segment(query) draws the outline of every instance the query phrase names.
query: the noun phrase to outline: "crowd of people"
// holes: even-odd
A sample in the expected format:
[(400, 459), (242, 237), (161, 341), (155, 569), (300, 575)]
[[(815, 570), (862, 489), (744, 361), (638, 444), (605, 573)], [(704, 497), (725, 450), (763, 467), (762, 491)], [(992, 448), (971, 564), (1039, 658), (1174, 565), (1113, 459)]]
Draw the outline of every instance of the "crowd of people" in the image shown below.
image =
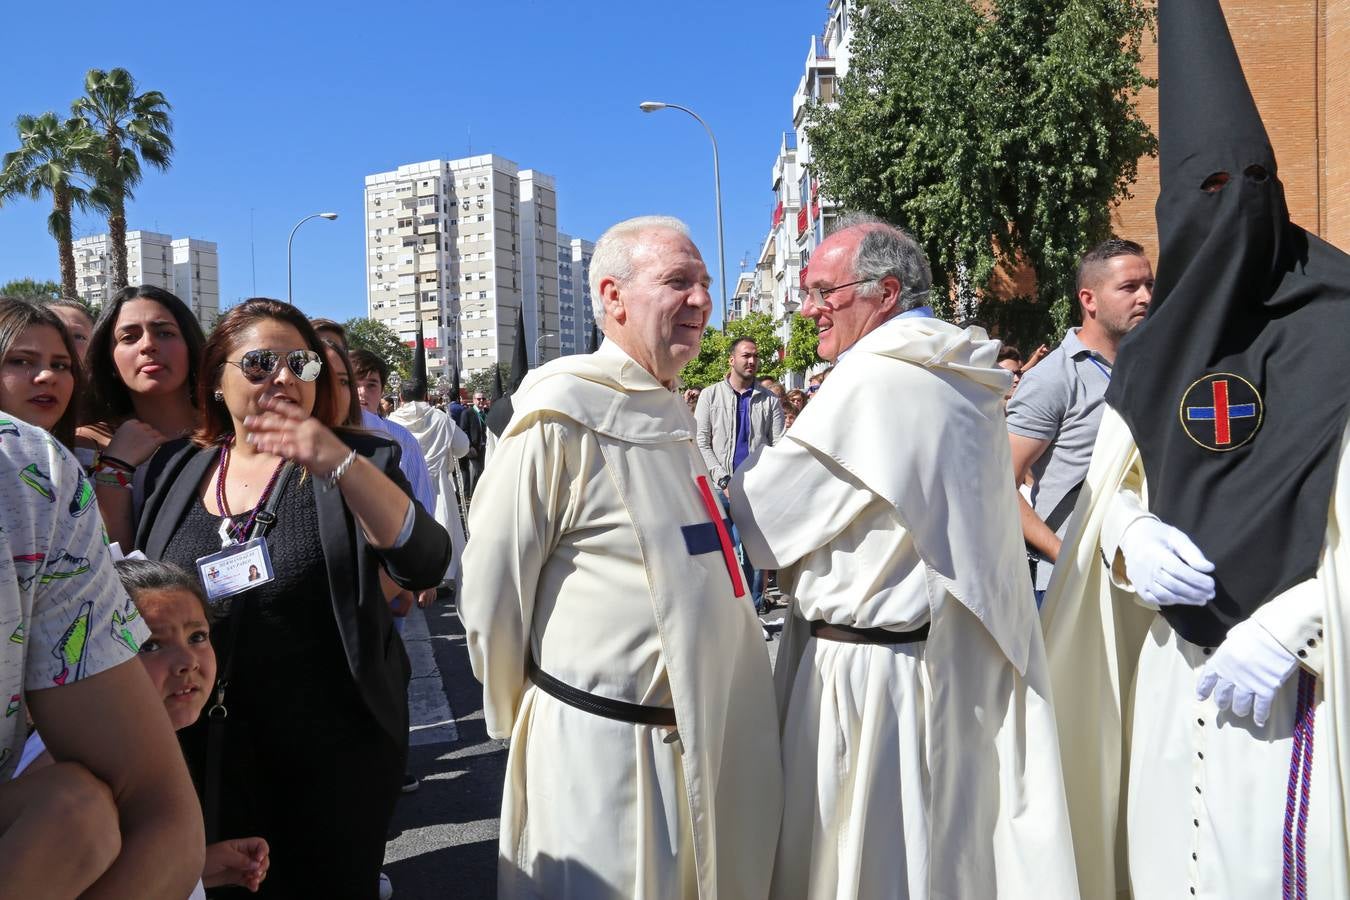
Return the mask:
[[(0, 746), (0, 872), (6, 896), (185, 898), (244, 891), (277, 898), (387, 898), (393, 888), (380, 871), (395, 800), (418, 783), (407, 770), (409, 662), (398, 633), (402, 616), (446, 591), (455, 597), (490, 736), (510, 740), (500, 815), (498, 893), (513, 898), (1234, 898), (1350, 897), (1350, 670), (1346, 665), (1345, 572), (1350, 571), (1348, 413), (1336, 348), (1346, 333), (1350, 258), (1290, 223), (1269, 145), (1215, 0), (1161, 2), (1160, 276), (1140, 244), (1113, 237), (1083, 255), (1075, 282), (1082, 323), (1030, 355), (935, 315), (926, 254), (902, 227), (868, 216), (845, 216), (812, 254), (799, 291), (825, 364), (800, 391), (759, 376), (759, 346), (744, 336), (730, 343), (724, 380), (681, 392), (677, 375), (697, 353), (711, 313), (708, 270), (682, 221), (655, 215), (618, 222), (597, 241), (589, 272), (600, 347), (522, 372), (504, 398), (431, 396), (423, 351), (393, 396), (389, 361), (350, 344), (341, 324), (256, 297), (230, 309), (207, 336), (175, 295), (146, 285), (122, 290), (91, 319), (79, 302), (0, 299), (0, 676), (10, 694)], [(762, 648), (770, 580), (788, 607), (775, 666)]]

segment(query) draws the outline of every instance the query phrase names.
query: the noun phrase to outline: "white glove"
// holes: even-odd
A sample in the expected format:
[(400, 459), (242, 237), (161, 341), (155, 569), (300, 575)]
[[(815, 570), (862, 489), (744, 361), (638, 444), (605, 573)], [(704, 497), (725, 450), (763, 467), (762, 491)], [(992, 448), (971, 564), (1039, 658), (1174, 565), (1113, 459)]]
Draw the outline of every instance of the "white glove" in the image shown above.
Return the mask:
[(1215, 582), (1209, 574), (1215, 567), (1184, 533), (1152, 517), (1143, 517), (1129, 525), (1120, 539), (1119, 548), (1124, 557), (1126, 572), (1140, 598), (1152, 606), (1177, 605), (1202, 606), (1215, 597)]
[(1202, 701), (1212, 694), (1219, 709), (1230, 709), (1237, 716), (1251, 715), (1258, 726), (1264, 725), (1268, 719), (1273, 701), (1280, 688), (1297, 666), (1298, 659), (1283, 646), (1259, 623), (1249, 619), (1233, 627), (1226, 638), (1202, 668), (1197, 685), (1197, 695)]

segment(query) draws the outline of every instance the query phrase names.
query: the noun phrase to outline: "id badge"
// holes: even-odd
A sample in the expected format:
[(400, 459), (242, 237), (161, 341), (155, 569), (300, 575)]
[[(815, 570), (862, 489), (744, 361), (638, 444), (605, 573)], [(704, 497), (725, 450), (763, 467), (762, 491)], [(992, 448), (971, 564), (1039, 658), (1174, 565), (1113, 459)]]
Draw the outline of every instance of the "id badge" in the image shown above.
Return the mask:
[(243, 543), (232, 545), (218, 552), (198, 559), (196, 565), (200, 580), (206, 591), (208, 600), (214, 602), (270, 582), (275, 578), (265, 538), (259, 537)]

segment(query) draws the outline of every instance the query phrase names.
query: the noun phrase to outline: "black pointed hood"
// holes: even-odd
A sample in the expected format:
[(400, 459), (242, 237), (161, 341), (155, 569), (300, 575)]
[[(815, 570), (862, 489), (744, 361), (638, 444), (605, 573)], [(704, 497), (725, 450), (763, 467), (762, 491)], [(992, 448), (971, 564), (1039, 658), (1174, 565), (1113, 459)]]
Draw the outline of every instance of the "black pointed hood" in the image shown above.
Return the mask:
[(412, 378), (418, 382), (424, 391), (429, 391), (430, 387), (428, 382), (426, 353), (423, 326), (419, 320), (417, 327), (412, 372)]
[(516, 326), (516, 333), (512, 359), (510, 382), (510, 390), (513, 394), (524, 379), (530, 367), (523, 318), (523, 311), (518, 311)]
[[(1226, 246), (1238, 241), (1245, 275), (1267, 284), (1289, 251), (1289, 216), (1270, 140), (1245, 77), (1218, 0), (1184, 0), (1159, 4), (1160, 136), (1159, 156), (1161, 189), (1157, 210), (1160, 245), (1159, 287), (1154, 304), (1160, 306), (1168, 300), (1166, 287), (1179, 262), (1188, 263), (1207, 253), (1226, 254)], [(1233, 298), (1233, 302), (1245, 303), (1248, 298)]]
[(595, 352), (600, 347), (600, 337), (598, 329), (594, 322), (593, 324), (592, 322), (590, 330), (590, 343), (588, 352)]
[(1159, 0), (1160, 192), (1156, 210), (1161, 253), (1153, 302), (1145, 321), (1123, 340), (1106, 398), (1129, 425), (1147, 472), (1150, 510), (1191, 537), (1216, 566), (1216, 599), (1206, 607), (1165, 607), (1162, 614), (1184, 639), (1211, 647), (1265, 602), (1315, 573), (1327, 526), (1327, 515), (1350, 393), (1350, 370), (1342, 361), (1345, 336), (1350, 333), (1350, 257), (1291, 223), (1271, 144), (1236, 55), (1218, 0)]
[(493, 378), (490, 398), (494, 403), (504, 396), (503, 385), (500, 364), (493, 366)]
[[(509, 383), (511, 388), (509, 393), (494, 400), (492, 407), (486, 420), (487, 427), (499, 438), (509, 423), (513, 413), (511, 396), (518, 388), (528, 372), (529, 366), (523, 317), (523, 311), (518, 310), (515, 338)], [(500, 370), (498, 370), (495, 383), (495, 390), (501, 392)]]
[(452, 393), (450, 398), (451, 402), (459, 402), (461, 393), (461, 380), (458, 362), (456, 360), (453, 370)]

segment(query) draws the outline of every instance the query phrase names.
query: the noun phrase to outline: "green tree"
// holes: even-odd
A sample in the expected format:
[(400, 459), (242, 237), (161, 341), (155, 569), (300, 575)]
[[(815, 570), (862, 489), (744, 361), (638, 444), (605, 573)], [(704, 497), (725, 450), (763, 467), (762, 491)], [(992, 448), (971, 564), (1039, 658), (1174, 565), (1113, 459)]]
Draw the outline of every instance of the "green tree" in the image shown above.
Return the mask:
[(95, 175), (96, 202), (106, 210), (113, 267), (110, 277), (110, 289), (115, 291), (127, 286), (128, 268), (126, 245), (126, 204), (142, 177), (141, 161), (161, 170), (167, 170), (173, 152), (171, 106), (160, 91), (138, 93), (135, 79), (126, 69), (118, 67), (110, 70), (90, 69), (85, 76), (85, 94), (72, 103), (72, 112), (86, 120), (99, 137)]
[(77, 117), (63, 120), (50, 111), (37, 116), (20, 115), (15, 124), (21, 146), (0, 159), (0, 205), (17, 198), (40, 199), (44, 194), (51, 196), (52, 210), (48, 217), (48, 231), (57, 241), (62, 293), (67, 296), (78, 296), (72, 240), (72, 214), (75, 209), (87, 209), (90, 203), (88, 175), (94, 166), (93, 153), (99, 139), (85, 121)]
[(727, 376), (729, 364), (729, 339), (721, 330), (709, 328), (703, 334), (698, 355), (682, 368), (679, 377), (685, 388), (704, 388)]
[(1140, 156), (1156, 153), (1156, 141), (1137, 111), (1138, 94), (1149, 83), (1139, 70), (1140, 50), (1155, 13), (1149, 0), (905, 0), (864, 0), (856, 24), (849, 72), (840, 85), (837, 108), (818, 104), (808, 111), (808, 133), (822, 192), (846, 206), (904, 224), (924, 246), (933, 268), (936, 306), (952, 317), (954, 299), (962, 316), (978, 308), (997, 265), (1030, 265), (1036, 278), (1035, 303), (1044, 326), (1027, 325), (1032, 332), (1068, 322), (1074, 272), (1080, 254), (1110, 233), (1110, 210), (1129, 196)]
[(509, 363), (496, 363), (491, 366), (477, 371), (467, 376), (463, 383), (465, 389), (471, 398), (474, 393), (481, 392), (491, 398), (494, 388), (494, 371), (500, 370), (502, 383), (504, 387), (510, 384), (511, 367)]
[(39, 281), (29, 278), (12, 280), (0, 286), (0, 296), (10, 297), (33, 300), (58, 299), (62, 296), (62, 289), (58, 283), (50, 281)]
[(367, 350), (386, 362), (393, 372), (397, 373), (403, 378), (409, 377), (413, 359), (413, 349), (404, 344), (397, 333), (380, 321), (362, 317), (354, 317), (343, 323), (350, 348)]
[(784, 371), (804, 373), (817, 364), (820, 360), (817, 350), (818, 344), (818, 332), (815, 322), (795, 312), (791, 318), (789, 338), (783, 363)]
[(759, 377), (781, 378), (784, 371), (784, 361), (779, 358), (783, 346), (775, 331), (774, 321), (767, 313), (756, 312), (730, 322), (725, 333), (711, 329), (706, 330), (701, 342), (699, 354), (681, 370), (680, 380), (687, 387), (703, 388), (728, 376), (730, 346), (741, 337), (754, 338), (759, 352)]

